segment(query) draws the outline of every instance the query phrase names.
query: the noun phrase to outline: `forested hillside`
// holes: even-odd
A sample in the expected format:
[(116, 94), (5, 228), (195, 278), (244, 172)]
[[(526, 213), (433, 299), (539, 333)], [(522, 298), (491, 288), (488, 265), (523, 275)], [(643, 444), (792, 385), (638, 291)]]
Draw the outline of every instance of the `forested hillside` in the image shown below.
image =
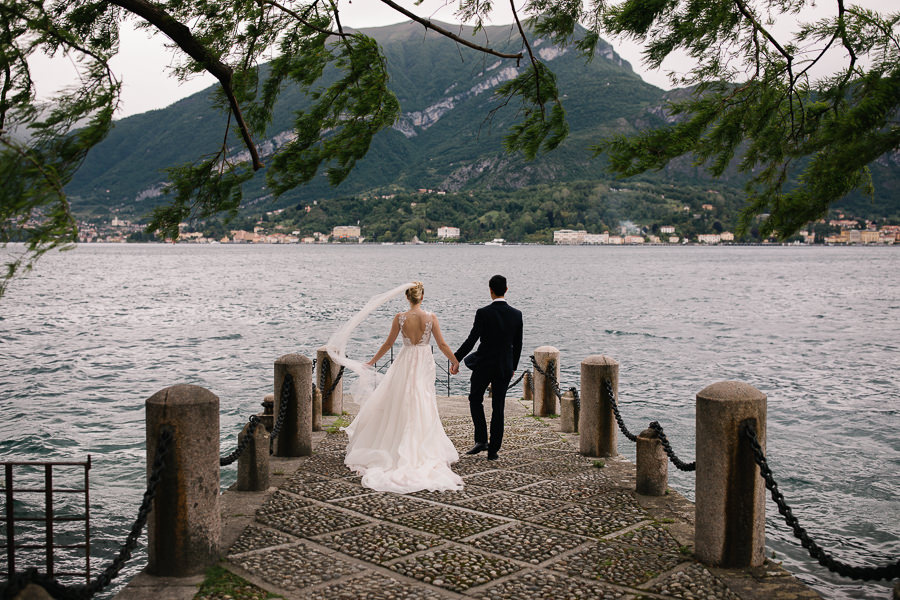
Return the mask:
[[(733, 172), (715, 183), (687, 159), (673, 162), (663, 171), (642, 176), (645, 189), (639, 202), (608, 190), (628, 186), (605, 175), (602, 159), (594, 158), (590, 147), (604, 136), (658, 126), (666, 120), (666, 98), (684, 91), (665, 92), (642, 81), (608, 44), (602, 43), (594, 60), (588, 63), (574, 49), (557, 47), (537, 38), (533, 47), (557, 74), (571, 133), (560, 149), (531, 161), (503, 152), (502, 140), (515, 116), (516, 106), (499, 107), (491, 90), (517, 73), (514, 63), (478, 54), (410, 23), (364, 30), (380, 42), (394, 75), (391, 84), (404, 112), (395, 127), (380, 133), (348, 179), (335, 189), (329, 186), (324, 177), (275, 199), (267, 190), (262, 172), (246, 185), (242, 215), (260, 215), (272, 209), (316, 206), (304, 219), (324, 229), (331, 221), (349, 223), (364, 216), (379, 223), (369, 237), (393, 239), (403, 230), (419, 229), (400, 217), (407, 208), (389, 208), (391, 202), (373, 202), (371, 198), (393, 194), (401, 199), (421, 188), (449, 192), (427, 201), (429, 224), (439, 219), (442, 201), (467, 231), (496, 232), (525, 239), (548, 226), (615, 227), (626, 220), (646, 224), (656, 219), (672, 220), (681, 208), (674, 204), (706, 204), (715, 188), (724, 203), (715, 219), (731, 230), (741, 203), (741, 179)], [(109, 137), (93, 150), (67, 189), (78, 212), (101, 219), (112, 211), (137, 220), (166, 199), (159, 193), (166, 180), (165, 169), (214, 151), (220, 144), (226, 116), (210, 108), (211, 91), (196, 94), (164, 109), (119, 120)], [(898, 166), (894, 156), (873, 167), (876, 189), (875, 202), (857, 196), (844, 202), (857, 216), (900, 217), (900, 201), (896, 196)], [(275, 109), (275, 118), (261, 145), (263, 150), (287, 143), (294, 111), (309, 104), (297, 90), (286, 90)], [(481, 39), (500, 49), (519, 48), (518, 34), (507, 26), (485, 28)], [(579, 204), (556, 209), (539, 205), (576, 193)]]

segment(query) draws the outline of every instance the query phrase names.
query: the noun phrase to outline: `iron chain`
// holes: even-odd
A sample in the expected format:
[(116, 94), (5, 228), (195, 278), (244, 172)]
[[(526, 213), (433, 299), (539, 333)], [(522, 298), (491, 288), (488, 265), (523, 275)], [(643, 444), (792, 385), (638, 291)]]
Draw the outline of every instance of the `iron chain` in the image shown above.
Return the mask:
[(696, 471), (696, 461), (688, 463), (681, 461), (676, 455), (672, 449), (670, 444), (664, 432), (662, 427), (656, 420), (650, 423), (649, 428), (654, 430), (656, 432), (665, 452), (675, 467), (682, 471)]
[(113, 561), (87, 588), (87, 597), (92, 596), (106, 587), (118, 574), (130, 558), (143, 529), (152, 506), (158, 484), (165, 466), (165, 457), (169, 450), (174, 436), (170, 429), (165, 428), (161, 432), (147, 489), (144, 494), (142, 503), (139, 509), (137, 518), (117, 557)]
[(239, 437), (239, 441), (236, 449), (230, 454), (225, 457), (220, 457), (220, 466), (227, 466), (235, 462), (241, 455), (249, 444), (252, 438), (256, 428), (261, 422), (257, 415), (251, 415), (249, 418), (249, 428), (246, 435), (242, 438)]
[(522, 380), (526, 372), (524, 369), (523, 371), (517, 379), (508, 385), (508, 388), (512, 388)]
[(553, 389), (554, 394), (561, 400), (562, 394), (558, 381), (554, 374), (548, 373), (539, 366), (536, 361), (534, 355), (530, 355), (530, 359), (535, 370), (543, 375), (550, 383)]
[(286, 416), (288, 403), (294, 392), (293, 378), (290, 373), (286, 373), (281, 387), (279, 411), (274, 424), (270, 437), (270, 455), (274, 453), (274, 443), (283, 425), (284, 420)]
[[(341, 366), (337, 375), (331, 385), (326, 391), (325, 384), (326, 373), (330, 371), (331, 365), (331, 361), (327, 355), (323, 357), (319, 383), (319, 389), (323, 390), (322, 397), (323, 403), (327, 402), (330, 398), (332, 394), (339, 384), (344, 373), (345, 367)], [(313, 368), (315, 369), (315, 362), (314, 360)]]
[(619, 411), (617, 399), (614, 391), (612, 388), (610, 380), (606, 379), (605, 382), (608, 395), (614, 415), (620, 430), (626, 438), (633, 442), (636, 442), (637, 436), (631, 433), (626, 426)]
[(757, 437), (753, 427), (749, 422), (741, 425), (741, 433), (749, 442), (753, 451), (755, 460), (760, 469), (760, 474), (765, 479), (765, 484), (785, 521), (811, 557), (831, 571), (845, 577), (858, 580), (889, 580), (900, 578), (900, 559), (893, 563), (877, 567), (860, 567), (848, 565), (835, 559), (828, 553), (822, 549), (809, 536), (792, 512), (779, 489)]
[(579, 417), (580, 409), (581, 404), (580, 395), (577, 388), (573, 386), (568, 390), (573, 393), (574, 399), (575, 418), (577, 423)]

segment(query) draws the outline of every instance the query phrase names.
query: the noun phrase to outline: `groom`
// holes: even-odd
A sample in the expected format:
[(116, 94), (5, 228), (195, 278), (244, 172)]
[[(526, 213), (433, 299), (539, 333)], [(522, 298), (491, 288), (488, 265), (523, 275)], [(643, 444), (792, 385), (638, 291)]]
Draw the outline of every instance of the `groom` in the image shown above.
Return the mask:
[[(504, 297), (507, 290), (507, 278), (497, 274), (488, 281), (492, 303), (476, 311), (473, 327), (467, 339), (455, 353), (456, 360), (463, 361), (472, 370), (469, 400), (474, 427), (475, 446), (466, 453), (472, 455), (487, 450), (487, 460), (497, 460), (503, 437), (505, 397), (512, 376), (517, 368), (521, 353), (523, 325), (522, 312), (508, 305)], [(483, 405), (484, 394), (489, 383), (492, 389), (492, 413), (489, 439)], [(480, 339), (479, 347), (473, 354), (468, 354)], [(452, 372), (459, 372), (457, 367)]]

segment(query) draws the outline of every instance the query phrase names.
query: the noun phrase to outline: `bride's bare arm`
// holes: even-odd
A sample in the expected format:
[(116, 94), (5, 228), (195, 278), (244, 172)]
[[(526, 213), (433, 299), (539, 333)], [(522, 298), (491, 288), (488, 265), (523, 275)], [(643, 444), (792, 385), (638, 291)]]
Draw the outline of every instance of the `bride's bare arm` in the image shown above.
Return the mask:
[(379, 349), (371, 360), (365, 363), (373, 367), (377, 361), (392, 347), (400, 330), (399, 319), (399, 313), (394, 318), (392, 324), (387, 340), (384, 343)]
[(440, 350), (450, 361), (452, 367), (458, 368), (459, 363), (449, 346), (444, 339), (441, 332), (438, 319), (435, 314), (433, 317), (432, 334)]

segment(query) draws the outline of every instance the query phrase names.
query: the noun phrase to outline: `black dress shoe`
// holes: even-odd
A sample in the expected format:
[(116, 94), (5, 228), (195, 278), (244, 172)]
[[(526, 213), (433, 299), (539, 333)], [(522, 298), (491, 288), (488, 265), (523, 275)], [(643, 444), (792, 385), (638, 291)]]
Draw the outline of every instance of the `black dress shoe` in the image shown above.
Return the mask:
[(467, 455), (474, 455), (486, 450), (488, 450), (488, 445), (485, 443), (476, 443), (473, 448), (466, 452)]
[(490, 461), (498, 460), (499, 458), (498, 453), (495, 451), (490, 451), (489, 449), (487, 456), (487, 460), (492, 460)]

